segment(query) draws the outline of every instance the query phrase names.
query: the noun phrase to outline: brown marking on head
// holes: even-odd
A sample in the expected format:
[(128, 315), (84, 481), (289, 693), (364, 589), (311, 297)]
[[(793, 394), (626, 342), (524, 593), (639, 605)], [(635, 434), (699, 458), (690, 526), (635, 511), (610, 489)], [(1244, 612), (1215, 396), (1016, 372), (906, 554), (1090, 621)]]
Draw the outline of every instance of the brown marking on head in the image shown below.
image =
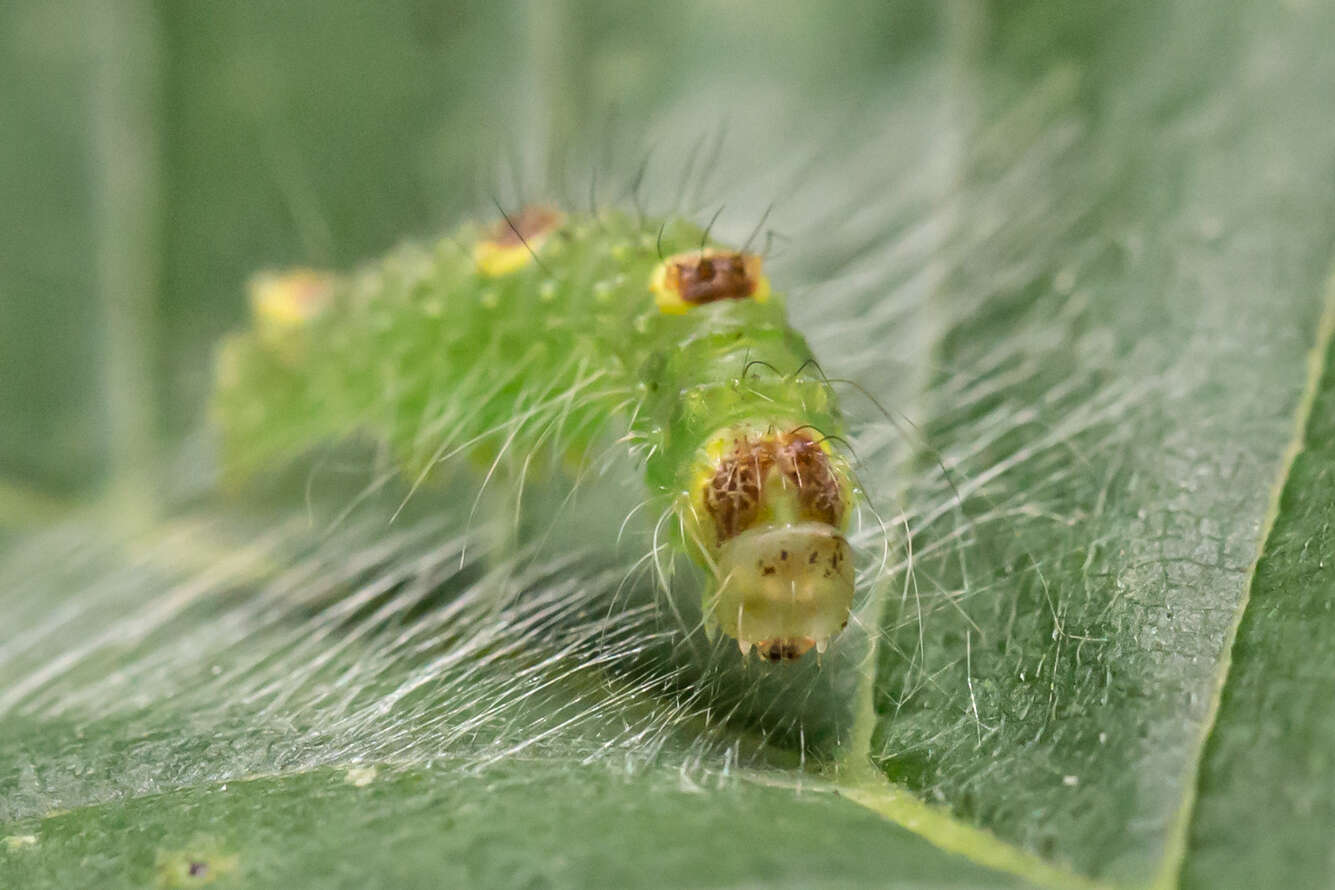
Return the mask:
[(797, 504), (796, 520), (821, 522), (837, 527), (843, 524), (846, 498), (828, 453), (802, 431), (790, 433), (775, 433), (737, 438), (732, 450), (718, 461), (714, 472), (704, 484), (703, 505), (713, 521), (720, 545), (752, 525), (762, 513), (765, 488), (773, 474), (778, 474), (784, 486), (794, 490)]
[(763, 486), (774, 459), (773, 452), (761, 443), (740, 439), (735, 445), (734, 450), (720, 461), (713, 476), (707, 481), (704, 492), (704, 505), (715, 524), (719, 543), (731, 538), (754, 522), (759, 512)]
[(811, 439), (801, 434), (790, 434), (783, 439), (778, 450), (778, 468), (797, 489), (804, 519), (824, 522), (839, 526), (844, 507), (844, 495), (831, 465), (828, 453)]

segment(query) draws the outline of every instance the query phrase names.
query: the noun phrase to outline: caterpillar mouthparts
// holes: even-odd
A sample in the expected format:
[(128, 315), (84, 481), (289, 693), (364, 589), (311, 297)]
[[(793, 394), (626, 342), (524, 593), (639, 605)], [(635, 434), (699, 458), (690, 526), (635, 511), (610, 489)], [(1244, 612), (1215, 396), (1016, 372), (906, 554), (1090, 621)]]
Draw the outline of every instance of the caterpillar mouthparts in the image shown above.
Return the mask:
[(851, 547), (838, 529), (824, 523), (806, 522), (744, 531), (723, 545), (718, 556), (719, 582), (713, 605), (715, 618), (724, 632), (737, 640), (743, 656), (754, 647), (761, 658), (768, 661), (794, 661), (815, 647), (821, 653), (846, 624), (854, 593)]

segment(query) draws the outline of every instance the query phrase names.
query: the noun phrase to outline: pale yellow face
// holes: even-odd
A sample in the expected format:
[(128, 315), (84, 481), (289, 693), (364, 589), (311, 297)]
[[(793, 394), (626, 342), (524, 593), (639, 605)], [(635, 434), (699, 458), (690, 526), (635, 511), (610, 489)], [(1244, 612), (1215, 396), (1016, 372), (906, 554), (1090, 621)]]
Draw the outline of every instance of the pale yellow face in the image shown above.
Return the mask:
[(794, 660), (814, 647), (820, 652), (845, 626), (855, 593), (852, 553), (847, 540), (834, 527), (821, 523), (808, 522), (748, 530), (729, 540), (721, 547), (717, 563), (717, 587), (713, 593), (712, 614), (722, 631), (736, 640), (744, 656), (754, 647), (765, 660)]

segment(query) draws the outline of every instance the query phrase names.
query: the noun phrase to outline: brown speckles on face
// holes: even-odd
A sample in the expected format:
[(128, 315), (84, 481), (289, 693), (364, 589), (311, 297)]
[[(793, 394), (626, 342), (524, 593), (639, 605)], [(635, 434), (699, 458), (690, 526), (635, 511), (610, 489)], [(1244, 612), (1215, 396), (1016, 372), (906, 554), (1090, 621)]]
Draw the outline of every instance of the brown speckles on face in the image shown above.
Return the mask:
[[(762, 501), (768, 484), (776, 474), (784, 489), (792, 492), (797, 506), (791, 521), (815, 521), (838, 527), (842, 525), (845, 507), (845, 495), (826, 451), (802, 432), (741, 437), (716, 465), (715, 473), (704, 483), (703, 505), (714, 523), (719, 545), (750, 527), (759, 517), (765, 505)], [(779, 555), (785, 561), (790, 554), (785, 551)]]
[(780, 469), (796, 488), (802, 508), (803, 518), (839, 526), (844, 508), (843, 493), (831, 466), (829, 456), (817, 443), (802, 435), (791, 435), (780, 450)]
[(703, 497), (706, 510), (714, 521), (720, 543), (735, 535), (753, 523), (759, 513), (762, 485), (773, 464), (772, 450), (750, 447), (750, 442), (739, 442), (734, 451), (719, 463), (714, 474), (706, 484)]
[[(806, 520), (791, 522), (776, 518), (774, 522), (763, 520), (720, 545), (716, 559), (718, 587), (705, 604), (723, 632), (736, 640), (743, 655), (754, 649), (764, 661), (795, 661), (812, 648), (822, 651), (848, 616), (855, 590), (855, 574), (850, 562), (851, 548), (841, 532), (825, 523)], [(767, 490), (792, 505), (792, 496), (772, 481)], [(818, 554), (813, 563), (808, 556)]]

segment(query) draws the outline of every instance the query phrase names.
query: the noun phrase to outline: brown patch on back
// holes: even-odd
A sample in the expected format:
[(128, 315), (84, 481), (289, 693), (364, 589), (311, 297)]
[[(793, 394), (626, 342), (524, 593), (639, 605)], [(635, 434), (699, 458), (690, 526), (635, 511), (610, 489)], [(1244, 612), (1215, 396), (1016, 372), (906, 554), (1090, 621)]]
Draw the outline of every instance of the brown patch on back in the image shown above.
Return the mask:
[(496, 223), (488, 234), (486, 240), (498, 247), (515, 247), (538, 240), (560, 224), (563, 218), (561, 212), (552, 208), (539, 205), (525, 206), (518, 214), (509, 214), (508, 219), (502, 219)]
[(738, 252), (718, 252), (706, 250), (702, 253), (684, 254), (668, 258), (665, 285), (676, 292), (685, 303), (696, 305), (727, 299), (744, 299), (754, 295), (759, 284), (759, 258)]

